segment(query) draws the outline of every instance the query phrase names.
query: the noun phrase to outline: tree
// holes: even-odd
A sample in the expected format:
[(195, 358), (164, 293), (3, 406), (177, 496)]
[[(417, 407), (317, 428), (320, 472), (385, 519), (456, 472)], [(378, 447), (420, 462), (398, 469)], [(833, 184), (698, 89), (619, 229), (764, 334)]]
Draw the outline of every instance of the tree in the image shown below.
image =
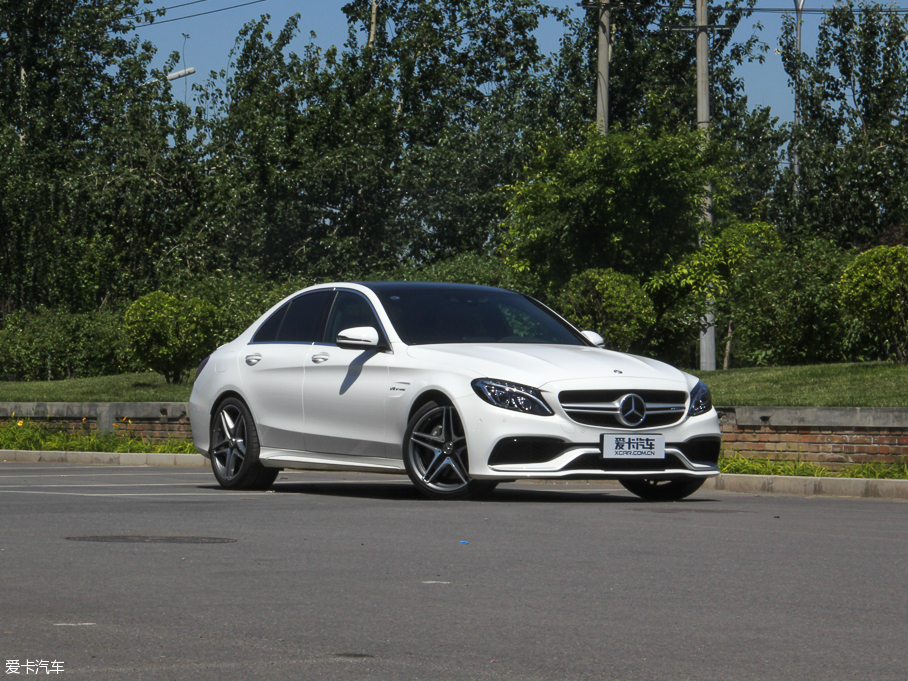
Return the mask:
[[(733, 221), (711, 234), (704, 235), (698, 249), (680, 258), (672, 258), (668, 266), (648, 281), (645, 288), (660, 302), (658, 310), (660, 320), (674, 308), (687, 308), (687, 319), (683, 322), (692, 330), (700, 325), (706, 311), (706, 299), (712, 300), (711, 310), (727, 325), (723, 369), (730, 367), (735, 324), (739, 321), (740, 304), (749, 296), (748, 287), (740, 287), (740, 280), (752, 267), (753, 261), (769, 253), (776, 253), (782, 247), (776, 230), (768, 224)], [(671, 323), (678, 324), (677, 317)]]
[(780, 248), (766, 248), (748, 261), (732, 284), (727, 306), (723, 310), (720, 319), (734, 321), (735, 361), (738, 366), (813, 364), (871, 359), (877, 356), (863, 326), (846, 318), (838, 297), (838, 281), (852, 256), (826, 240), (813, 238)]
[(200, 94), (206, 118), (200, 125), (211, 140), (206, 183), (212, 204), (222, 207), (208, 221), (206, 234), (217, 244), (225, 264), (262, 270), (272, 277), (304, 271), (316, 277), (363, 276), (371, 270), (390, 268), (405, 260), (420, 264), (464, 252), (484, 253), (504, 209), (500, 185), (516, 177), (526, 160), (527, 110), (538, 70), (545, 65), (532, 31), (549, 9), (535, 0), (517, 2), (458, 0), (441, 5), (425, 0), (350, 3), (344, 7), (350, 24), (349, 38), (342, 50), (307, 47), (302, 55), (284, 53), (298, 26), (293, 18), (276, 36), (267, 31), (266, 18), (245, 27), (237, 44), (233, 74), (215, 74)]
[(839, 288), (842, 304), (850, 314), (861, 320), (878, 335), (885, 345), (889, 355), (901, 363), (908, 363), (908, 246), (886, 247), (882, 246), (861, 253), (846, 268), (839, 283)]
[[(682, 0), (644, 0), (611, 9), (612, 44), (609, 88), (610, 122), (626, 128), (645, 124), (671, 130), (679, 126), (696, 126), (696, 43), (693, 30), (679, 31), (672, 29), (696, 27), (696, 17), (693, 4)], [(565, 129), (581, 130), (581, 125), (595, 119), (598, 11), (588, 11), (582, 19), (569, 21), (551, 74), (546, 102), (548, 115)], [(749, 59), (762, 59), (761, 45), (754, 35), (743, 43), (732, 43), (732, 31), (717, 31), (710, 34), (710, 48), (712, 117), (719, 135), (729, 126), (733, 129), (747, 110), (742, 81), (734, 76), (734, 67)], [(709, 7), (709, 22), (735, 28), (750, 15), (755, 0), (733, 0)]]
[(576, 274), (559, 293), (556, 304), (559, 312), (581, 329), (591, 329), (601, 334), (607, 348), (625, 352), (631, 349), (637, 341), (644, 338), (656, 320), (652, 301), (634, 277), (620, 274), (608, 269), (590, 269)]
[(796, 178), (790, 168), (781, 174), (773, 194), (773, 217), (791, 235), (816, 234), (832, 239), (844, 247), (864, 246), (908, 240), (908, 145), (904, 136), (908, 119), (908, 17), (900, 16), (895, 7), (868, 2), (858, 5), (848, 0), (827, 11), (821, 23), (815, 55), (797, 54), (794, 42), (795, 22), (789, 17), (784, 26), (782, 41), (782, 60), (791, 81), (800, 83), (801, 125), (791, 130), (790, 146), (797, 151), (800, 173)]
[(168, 383), (179, 383), (185, 378), (192, 367), (216, 348), (214, 340), (218, 325), (216, 308), (203, 301), (189, 298), (179, 298), (163, 292), (157, 291), (141, 297), (128, 308), (124, 317), (124, 327), (129, 340), (130, 347), (140, 361), (150, 369), (163, 375)]
[(114, 297), (136, 295), (168, 270), (167, 254), (173, 242), (187, 226), (194, 160), (187, 158), (188, 120), (185, 110), (170, 99), (168, 84), (148, 80), (164, 75), (148, 73), (154, 47), (123, 38), (134, 27), (140, 0), (54, 0), (0, 1), (0, 218), (0, 304), (5, 312), (41, 304), (62, 305), (75, 310), (95, 308)]
[(590, 128), (583, 147), (572, 150), (563, 137), (555, 136), (546, 141), (530, 169), (528, 179), (508, 186), (508, 216), (504, 222), (504, 246), (509, 262), (520, 271), (531, 272), (555, 290), (578, 272), (591, 268), (610, 269), (646, 281), (660, 270), (669, 256), (679, 257), (696, 249), (701, 226), (704, 189), (710, 176), (705, 141), (697, 132), (656, 133), (645, 129), (632, 132), (614, 131), (604, 136)]

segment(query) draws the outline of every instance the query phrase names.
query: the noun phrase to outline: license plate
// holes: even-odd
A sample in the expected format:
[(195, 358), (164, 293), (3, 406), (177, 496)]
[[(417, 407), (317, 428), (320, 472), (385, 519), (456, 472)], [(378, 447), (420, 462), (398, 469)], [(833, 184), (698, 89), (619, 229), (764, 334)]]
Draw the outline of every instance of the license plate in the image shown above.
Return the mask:
[(612, 459), (665, 459), (665, 436), (661, 434), (618, 435), (614, 434), (602, 434), (602, 448), (603, 458)]

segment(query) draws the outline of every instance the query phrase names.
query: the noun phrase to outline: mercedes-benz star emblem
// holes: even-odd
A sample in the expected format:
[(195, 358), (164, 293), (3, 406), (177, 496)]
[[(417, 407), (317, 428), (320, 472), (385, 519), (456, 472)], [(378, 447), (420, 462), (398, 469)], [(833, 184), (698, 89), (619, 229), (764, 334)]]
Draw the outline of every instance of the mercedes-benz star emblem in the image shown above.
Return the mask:
[(640, 396), (633, 394), (627, 394), (620, 399), (619, 404), (619, 412), (618, 416), (621, 423), (629, 427), (634, 427), (639, 425), (644, 421), (646, 414), (646, 405), (644, 401)]

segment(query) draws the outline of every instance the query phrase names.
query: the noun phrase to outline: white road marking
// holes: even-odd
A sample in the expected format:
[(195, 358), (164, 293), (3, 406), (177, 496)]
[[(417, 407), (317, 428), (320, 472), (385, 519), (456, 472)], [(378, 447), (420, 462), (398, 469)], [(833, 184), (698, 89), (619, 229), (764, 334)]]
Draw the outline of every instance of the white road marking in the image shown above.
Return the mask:
[(96, 626), (96, 623), (55, 623), (54, 626)]
[(211, 490), (211, 492), (205, 493), (178, 492), (172, 493), (88, 493), (62, 492), (48, 492), (24, 490), (14, 489), (16, 490), (4, 490), (4, 493), (17, 494), (15, 493), (28, 494), (59, 495), (70, 496), (97, 497), (119, 497), (142, 496), (202, 496), (209, 497), (216, 493), (220, 492), (222, 497), (223, 495), (233, 496), (239, 493), (231, 493), (225, 490)]
[(204, 472), (186, 471), (164, 472), (152, 471), (150, 470), (146, 473), (123, 473), (103, 472), (99, 471), (95, 473), (75, 473), (77, 474), (51, 472), (43, 468), (45, 475), (41, 476), (35, 475), (0, 475), (0, 478), (11, 478), (15, 479), (29, 477), (125, 477), (148, 476), (152, 475), (157, 476), (180, 476), (182, 475), (211, 476), (210, 469)]
[(77, 487), (81, 488), (86, 487), (135, 487), (158, 486), (198, 486), (198, 482), (191, 482), (181, 483), (174, 482), (170, 483), (107, 483), (85, 484), (76, 483), (70, 484), (39, 484), (17, 485), (0, 485), (0, 490), (15, 489), (20, 489), (23, 487), (34, 488), (61, 487), (72, 488)]

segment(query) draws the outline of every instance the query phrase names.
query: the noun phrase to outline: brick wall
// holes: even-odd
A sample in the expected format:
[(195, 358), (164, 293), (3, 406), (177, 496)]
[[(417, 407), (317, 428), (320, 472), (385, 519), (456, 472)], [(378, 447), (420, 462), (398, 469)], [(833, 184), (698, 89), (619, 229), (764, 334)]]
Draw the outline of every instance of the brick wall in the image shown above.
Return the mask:
[(157, 442), (169, 439), (192, 439), (192, 434), (188, 414), (188, 403), (161, 402), (157, 403), (0, 403), (0, 422), (18, 421), (24, 419), (75, 432), (110, 432)]
[(799, 460), (820, 464), (832, 469), (854, 463), (875, 462), (886, 463), (908, 458), (908, 409), (828, 408), (772, 408), (739, 407), (735, 408), (719, 408), (725, 454), (737, 454), (745, 457), (778, 460)]
[[(747, 457), (780, 460), (800, 460), (820, 464), (835, 469), (851, 463), (896, 461), (908, 457), (908, 409), (735, 407), (718, 407), (725, 454), (736, 454)], [(158, 441), (171, 438), (188, 439), (192, 437), (187, 403), (0, 403), (0, 422), (23, 419), (46, 422), (74, 431), (84, 430), (116, 433)]]

